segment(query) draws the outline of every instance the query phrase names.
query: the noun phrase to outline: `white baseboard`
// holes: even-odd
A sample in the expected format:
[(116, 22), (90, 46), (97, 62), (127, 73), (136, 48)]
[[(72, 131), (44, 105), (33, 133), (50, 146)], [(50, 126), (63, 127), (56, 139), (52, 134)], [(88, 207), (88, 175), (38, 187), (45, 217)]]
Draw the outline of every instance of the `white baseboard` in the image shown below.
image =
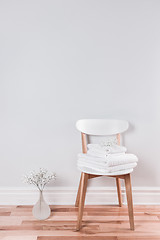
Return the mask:
[[(36, 189), (18, 188), (0, 188), (0, 205), (34, 205), (38, 198), (38, 192)], [(86, 204), (93, 205), (103, 204), (101, 205), (109, 204), (118, 204), (116, 188), (114, 187), (97, 187), (95, 188), (91, 187), (87, 189)], [(49, 188), (44, 191), (44, 196), (46, 200), (49, 204), (62, 205), (73, 205), (75, 201), (77, 190), (76, 188), (71, 188), (67, 187), (63, 188), (59, 187), (57, 188)], [(133, 198), (134, 204), (149, 205), (160, 205), (160, 188), (146, 187), (134, 187), (133, 190)], [(125, 190), (122, 187), (122, 195), (124, 204), (126, 204)]]

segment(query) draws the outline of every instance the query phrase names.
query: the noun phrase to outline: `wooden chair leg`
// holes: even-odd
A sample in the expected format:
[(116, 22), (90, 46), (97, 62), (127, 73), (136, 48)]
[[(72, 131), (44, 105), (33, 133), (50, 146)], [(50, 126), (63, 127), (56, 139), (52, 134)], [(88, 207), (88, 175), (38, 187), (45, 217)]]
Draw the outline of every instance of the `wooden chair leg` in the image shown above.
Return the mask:
[(82, 172), (81, 175), (79, 185), (76, 199), (75, 206), (76, 207), (80, 206), (79, 205), (80, 192), (81, 186), (82, 176)]
[(119, 207), (122, 207), (123, 203), (122, 205), (122, 198), (121, 189), (121, 185), (120, 178), (116, 178), (117, 191), (119, 204)]
[(83, 211), (85, 199), (86, 192), (87, 188), (88, 174), (84, 173), (82, 173), (81, 183), (80, 192), (79, 205), (78, 214), (77, 225), (76, 230), (79, 231), (81, 227), (82, 221)]
[(130, 225), (130, 229), (133, 230), (134, 230), (134, 220), (133, 205), (132, 194), (131, 179), (130, 174), (126, 174), (128, 175), (125, 175), (125, 184), (126, 190), (127, 200), (128, 206), (128, 210)]

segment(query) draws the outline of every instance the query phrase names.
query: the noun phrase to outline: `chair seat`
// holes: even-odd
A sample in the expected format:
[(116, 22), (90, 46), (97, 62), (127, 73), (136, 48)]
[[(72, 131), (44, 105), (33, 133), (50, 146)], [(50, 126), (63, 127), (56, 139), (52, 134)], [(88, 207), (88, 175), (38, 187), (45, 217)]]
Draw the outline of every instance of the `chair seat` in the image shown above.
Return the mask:
[(132, 170), (134, 169), (128, 169), (121, 171), (114, 172), (110, 173), (103, 173), (99, 171), (99, 172), (93, 169), (85, 167), (80, 167), (79, 165), (78, 169), (82, 172), (89, 174), (96, 175), (113, 176), (116, 176), (114, 175), (119, 176), (117, 175), (121, 176), (120, 175), (128, 174), (134, 171)]

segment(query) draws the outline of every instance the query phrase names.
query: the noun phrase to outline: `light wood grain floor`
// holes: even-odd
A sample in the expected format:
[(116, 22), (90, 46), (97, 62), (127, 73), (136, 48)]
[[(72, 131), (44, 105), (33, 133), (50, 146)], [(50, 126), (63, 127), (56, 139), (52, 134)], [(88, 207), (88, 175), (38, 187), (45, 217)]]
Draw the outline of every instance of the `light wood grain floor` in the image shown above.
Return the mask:
[(129, 228), (129, 225), (127, 208), (125, 205), (121, 208), (117, 206), (86, 206), (84, 210), (83, 227), (79, 233), (75, 231), (77, 215), (77, 209), (73, 206), (51, 206), (52, 212), (51, 217), (44, 221), (35, 220), (32, 214), (32, 206), (0, 206), (0, 239), (7, 240), (77, 240), (125, 240), (130, 239), (143, 240), (149, 240), (160, 239), (160, 206), (134, 206), (135, 220), (135, 226), (136, 230), (132, 232)]

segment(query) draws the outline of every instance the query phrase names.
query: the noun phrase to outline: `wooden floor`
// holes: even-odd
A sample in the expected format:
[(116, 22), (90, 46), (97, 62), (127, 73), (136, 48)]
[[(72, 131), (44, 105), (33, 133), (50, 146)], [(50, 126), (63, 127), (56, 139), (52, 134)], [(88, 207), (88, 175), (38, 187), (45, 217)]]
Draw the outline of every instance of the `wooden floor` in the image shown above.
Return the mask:
[(32, 215), (32, 206), (0, 206), (0, 239), (7, 240), (77, 240), (125, 240), (130, 239), (143, 240), (149, 240), (160, 239), (160, 206), (134, 206), (135, 218), (135, 226), (136, 230), (134, 231), (129, 230), (128, 212), (126, 206), (121, 207), (115, 206), (86, 206), (84, 210), (83, 227), (80, 232), (76, 232), (75, 230), (77, 214), (77, 209), (73, 206), (51, 206), (52, 213), (50, 218), (44, 221), (35, 220)]

